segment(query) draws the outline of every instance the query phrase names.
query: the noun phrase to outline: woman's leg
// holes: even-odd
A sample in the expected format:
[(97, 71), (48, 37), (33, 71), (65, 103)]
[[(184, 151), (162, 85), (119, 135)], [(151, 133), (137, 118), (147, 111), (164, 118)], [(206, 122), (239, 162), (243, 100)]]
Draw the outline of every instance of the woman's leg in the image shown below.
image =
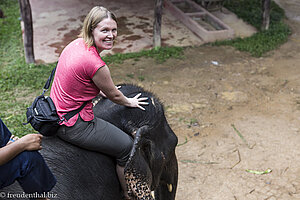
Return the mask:
[(123, 165), (123, 167), (117, 164), (116, 166), (116, 170), (120, 183), (121, 186), (124, 194), (125, 199), (130, 199), (130, 196), (129, 198), (127, 187), (125, 178), (124, 169), (125, 168)]
[(125, 180), (124, 169), (126, 163), (130, 155), (133, 143), (133, 139), (128, 135), (124, 132), (115, 126), (99, 118), (95, 118), (94, 120), (89, 122), (85, 122), (79, 117), (75, 125), (71, 127), (64, 126), (60, 128), (58, 132), (58, 136), (64, 140), (81, 147), (90, 150), (95, 151), (109, 155), (115, 158), (117, 162), (116, 170), (120, 181), (121, 186), (124, 192), (125, 197), (128, 198), (127, 188)]

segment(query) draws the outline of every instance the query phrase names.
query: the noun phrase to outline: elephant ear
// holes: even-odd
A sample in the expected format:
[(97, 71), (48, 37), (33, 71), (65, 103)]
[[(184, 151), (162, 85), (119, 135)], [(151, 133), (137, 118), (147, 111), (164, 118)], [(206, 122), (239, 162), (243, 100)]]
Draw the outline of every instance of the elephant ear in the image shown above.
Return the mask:
[(149, 156), (151, 156), (151, 141), (147, 137), (149, 130), (148, 126), (143, 126), (137, 130), (135, 137), (133, 146), (130, 157), (127, 162), (125, 168), (125, 177), (129, 194), (139, 200), (154, 200), (151, 194), (151, 190), (152, 174), (147, 161), (149, 161)]

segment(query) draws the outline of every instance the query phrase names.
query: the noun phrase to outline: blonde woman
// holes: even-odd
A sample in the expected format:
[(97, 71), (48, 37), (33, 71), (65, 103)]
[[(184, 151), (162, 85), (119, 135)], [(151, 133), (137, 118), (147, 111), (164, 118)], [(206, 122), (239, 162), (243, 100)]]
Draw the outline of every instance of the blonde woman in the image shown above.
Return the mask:
[(84, 108), (79, 113), (69, 120), (64, 122), (57, 133), (60, 138), (71, 143), (86, 149), (108, 154), (115, 158), (117, 163), (116, 169), (124, 194), (125, 199), (130, 199), (127, 192), (124, 174), (124, 167), (129, 157), (133, 142), (131, 137), (113, 125), (101, 119), (94, 117), (91, 100), (100, 93), (112, 101), (118, 104), (130, 107), (136, 107), (144, 110), (143, 105), (147, 105), (146, 98), (140, 98), (140, 94), (132, 98), (127, 98), (115, 87), (108, 67), (98, 54), (104, 50), (108, 50), (113, 47), (115, 38), (117, 37), (117, 20), (114, 14), (103, 7), (95, 6), (85, 18), (80, 36), (80, 38), (76, 39), (66, 46), (60, 56), (57, 66), (56, 72), (52, 86), (50, 95), (57, 109), (59, 117), (61, 117), (68, 112), (78, 109), (84, 102), (88, 102)]

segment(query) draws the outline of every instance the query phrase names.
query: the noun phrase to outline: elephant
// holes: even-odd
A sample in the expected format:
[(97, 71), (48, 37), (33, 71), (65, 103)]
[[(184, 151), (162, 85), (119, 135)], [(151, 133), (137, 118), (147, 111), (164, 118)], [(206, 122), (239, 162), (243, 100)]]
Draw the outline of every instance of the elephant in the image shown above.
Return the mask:
[[(131, 152), (130, 157), (125, 166), (125, 177), (129, 192), (133, 199), (142, 200), (175, 200), (178, 178), (178, 165), (175, 151), (178, 141), (177, 137), (169, 125), (165, 116), (163, 105), (153, 93), (146, 91), (142, 88), (131, 84), (120, 84), (120, 90), (126, 97), (133, 97), (140, 92), (143, 97), (148, 97), (148, 101), (149, 105), (145, 106), (145, 111), (137, 108), (130, 108), (116, 104), (106, 98), (98, 97), (93, 100), (94, 106), (94, 115), (111, 123), (130, 135), (134, 134), (134, 143)], [(57, 183), (48, 196), (54, 199), (84, 199), (117, 200), (122, 199), (122, 193), (115, 168), (116, 164), (114, 159), (107, 155), (83, 149), (62, 140), (55, 135), (54, 137), (44, 137), (42, 142), (43, 148), (40, 152), (51, 170), (57, 179)], [(0, 192), (13, 193), (17, 193), (21, 194), (22, 190), (17, 182), (1, 190)]]

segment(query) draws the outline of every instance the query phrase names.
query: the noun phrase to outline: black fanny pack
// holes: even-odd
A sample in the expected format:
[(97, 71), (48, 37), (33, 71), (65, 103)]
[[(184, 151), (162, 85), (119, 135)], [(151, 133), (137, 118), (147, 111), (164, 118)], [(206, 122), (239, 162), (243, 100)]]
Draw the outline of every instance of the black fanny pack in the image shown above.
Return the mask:
[(84, 108), (87, 103), (88, 102), (84, 102), (81, 106), (81, 107), (68, 113), (64, 115), (60, 118), (59, 117), (57, 113), (56, 108), (52, 100), (49, 96), (44, 96), (45, 93), (48, 89), (53, 78), (56, 68), (56, 67), (52, 70), (51, 74), (48, 79), (44, 86), (42, 95), (36, 97), (34, 101), (31, 106), (27, 108), (26, 117), (27, 115), (27, 123), (24, 124), (26, 124), (30, 123), (33, 128), (41, 134), (45, 136), (51, 136), (55, 135), (60, 125), (63, 121), (67, 121), (78, 113)]

